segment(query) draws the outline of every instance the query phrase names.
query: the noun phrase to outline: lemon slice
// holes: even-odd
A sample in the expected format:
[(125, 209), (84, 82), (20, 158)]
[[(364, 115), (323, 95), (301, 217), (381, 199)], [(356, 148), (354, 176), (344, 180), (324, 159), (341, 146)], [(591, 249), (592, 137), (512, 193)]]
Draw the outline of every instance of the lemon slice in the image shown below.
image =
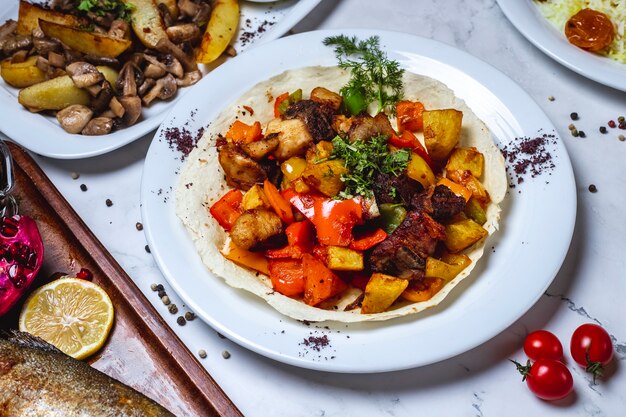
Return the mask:
[(64, 277), (43, 286), (36, 290), (26, 301), (20, 314), (19, 329), (44, 339), (75, 359), (84, 359), (99, 350), (105, 342), (112, 326), (114, 315), (114, 309), (109, 297), (103, 289), (88, 281), (75, 278)]

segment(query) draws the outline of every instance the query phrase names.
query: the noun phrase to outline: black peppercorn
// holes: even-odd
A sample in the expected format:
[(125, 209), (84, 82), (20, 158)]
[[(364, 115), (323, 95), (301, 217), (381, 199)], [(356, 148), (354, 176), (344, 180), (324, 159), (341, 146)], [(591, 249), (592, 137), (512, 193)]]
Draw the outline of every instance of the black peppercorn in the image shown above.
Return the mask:
[(579, 118), (578, 114), (577, 112), (573, 112), (570, 114), (570, 118), (573, 120), (578, 120)]
[(595, 193), (597, 192), (597, 188), (594, 184), (590, 184), (592, 185), (589, 185), (588, 189), (591, 193)]
[(599, 129), (600, 132), (604, 134), (608, 133), (607, 132), (607, 128), (605, 126), (601, 126)]

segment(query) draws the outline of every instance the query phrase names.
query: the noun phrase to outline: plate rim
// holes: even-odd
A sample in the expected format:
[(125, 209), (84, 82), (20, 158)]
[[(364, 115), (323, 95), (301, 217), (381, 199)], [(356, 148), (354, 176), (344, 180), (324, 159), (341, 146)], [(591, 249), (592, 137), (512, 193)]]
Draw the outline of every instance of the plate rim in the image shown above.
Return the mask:
[[(13, 141), (39, 155), (56, 159), (67, 160), (90, 158), (108, 153), (121, 148), (149, 134), (163, 122), (171, 111), (191, 88), (180, 90), (176, 97), (170, 101), (157, 103), (151, 109), (155, 114), (144, 119), (134, 125), (102, 137), (84, 137), (67, 133), (51, 121), (47, 115), (40, 115), (36, 118), (30, 118), (33, 114), (17, 103), (17, 97), (8, 89), (12, 87), (3, 84), (0, 88), (0, 104), (5, 108), (0, 114), (1, 131)], [(245, 49), (251, 49), (257, 46), (281, 37), (316, 7), (322, 0), (296, 0), (288, 12), (264, 34), (251, 42)], [(62, 147), (55, 146), (51, 148), (47, 144), (51, 141), (69, 141), (75, 141), (77, 145), (81, 147), (81, 142), (91, 141), (97, 143), (76, 151), (69, 143)], [(18, 3), (6, 1), (0, 5), (0, 15), (7, 16), (11, 14), (17, 15)], [(25, 143), (21, 137), (34, 135), (42, 136), (41, 141), (30, 140)], [(250, 3), (252, 7), (264, 7), (269, 10), (273, 7), (273, 3), (258, 4)], [(27, 125), (15, 121), (23, 121), (26, 117)]]
[[(533, 0), (496, 0), (503, 13), (511, 24), (530, 42), (541, 51), (555, 61), (586, 78), (617, 90), (626, 92), (626, 64), (622, 64), (609, 58), (595, 55), (575, 47), (553, 33), (556, 30), (549, 21), (542, 16), (538, 10), (532, 10), (535, 6)], [(530, 19), (533, 13), (544, 21), (537, 21), (537, 26), (531, 28), (524, 24), (523, 19)]]
[[(328, 362), (312, 362), (270, 350), (252, 341), (245, 340), (233, 331), (207, 315), (173, 276), (173, 275), (160, 253), (160, 246), (155, 240), (152, 224), (148, 211), (150, 205), (147, 201), (151, 192), (146, 174), (150, 167), (152, 152), (159, 146), (154, 139), (148, 152), (142, 177), (141, 192), (141, 211), (147, 238), (156, 262), (168, 282), (179, 295), (199, 316), (211, 326), (239, 344), (262, 355), (287, 364), (315, 370), (349, 373), (362, 373), (385, 372), (418, 367), (450, 358), (482, 344), (499, 334), (517, 320), (533, 306), (553, 280), (560, 268), (568, 251), (574, 229), (576, 214), (576, 192), (574, 175), (567, 151), (561, 142), (561, 147), (563, 159), (560, 163), (568, 180), (570, 204), (573, 200), (572, 210), (567, 217), (568, 227), (562, 234), (566, 236), (562, 250), (557, 254), (553, 269), (545, 274), (550, 276), (543, 282), (543, 289), (531, 298), (505, 322), (500, 323), (497, 329), (487, 336), (473, 342), (448, 351), (445, 355), (441, 355), (419, 363), (407, 363), (390, 366), (374, 366), (370, 365), (359, 368)], [(344, 34), (363, 36), (374, 34), (379, 35), (384, 42), (385, 38), (397, 36), (406, 37), (435, 47), (442, 51), (451, 51), (460, 59), (469, 60), (482, 68), (486, 67), (498, 75), (499, 81), (504, 80), (516, 90), (516, 94), (521, 94), (526, 102), (533, 103), (535, 111), (540, 113), (546, 121), (545, 126), (552, 129), (558, 135), (551, 122), (537, 103), (511, 79), (489, 64), (460, 50), (440, 42), (404, 33), (388, 31), (364, 29), (336, 29), (308, 32), (287, 37), (274, 42), (294, 42), (309, 37), (321, 38), (329, 35)], [(171, 112), (165, 120), (175, 119), (178, 108), (183, 108), (184, 102), (180, 102)], [(167, 123), (164, 123), (154, 137), (157, 139)], [(253, 49), (263, 51), (268, 48), (266, 44)], [(176, 217), (180, 227), (184, 227)]]

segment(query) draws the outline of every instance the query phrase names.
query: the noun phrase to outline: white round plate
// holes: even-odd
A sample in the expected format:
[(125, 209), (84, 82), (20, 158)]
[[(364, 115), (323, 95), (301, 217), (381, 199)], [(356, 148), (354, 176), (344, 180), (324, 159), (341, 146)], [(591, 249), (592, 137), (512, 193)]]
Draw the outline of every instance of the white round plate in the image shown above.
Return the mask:
[(585, 77), (605, 85), (619, 90), (626, 91), (626, 65), (605, 57), (585, 51), (569, 43), (566, 37), (553, 26), (548, 20), (544, 18), (539, 10), (532, 0), (497, 0), (500, 7), (511, 23), (532, 43), (542, 51), (558, 62)]
[[(20, 145), (40, 155), (61, 159), (74, 159), (90, 157), (110, 152), (138, 139), (157, 127), (176, 103), (190, 88), (180, 90), (175, 98), (166, 102), (160, 101), (143, 110), (141, 121), (132, 126), (104, 136), (91, 137), (68, 134), (58, 125), (56, 118), (30, 112), (17, 102), (18, 89), (9, 86), (0, 78), (0, 130)], [(254, 44), (276, 39), (284, 34), (316, 6), (322, 0), (290, 0), (267, 4), (241, 3), (241, 22), (234, 46), (240, 52)], [(5, 0), (0, 6), (0, 24), (9, 18), (17, 19), (18, 7), (18, 0)], [(248, 36), (242, 36), (246, 31)], [(232, 74), (225, 74), (230, 78)]]
[[(526, 312), (544, 292), (558, 271), (568, 249), (574, 226), (576, 209), (575, 183), (568, 155), (559, 138), (550, 150), (557, 165), (551, 174), (527, 180), (508, 194), (504, 202), (500, 230), (487, 243), (486, 253), (468, 279), (464, 281), (438, 306), (423, 313), (383, 322), (354, 324), (332, 323), (306, 324), (281, 315), (259, 298), (245, 291), (231, 288), (204, 267), (185, 228), (175, 214), (174, 191), (181, 165), (180, 154), (172, 150), (163, 136), (165, 128), (183, 125), (193, 133), (213, 120), (222, 110), (258, 82), (292, 68), (315, 65), (337, 65), (333, 50), (322, 45), (324, 37), (341, 34), (354, 35), (361, 39), (379, 35), (382, 47), (408, 71), (439, 79), (455, 91), (490, 128), (498, 145), (510, 144), (516, 137), (537, 135), (539, 131), (554, 132), (554, 127), (535, 102), (511, 80), (486, 63), (447, 45), (405, 34), (366, 30), (335, 30), (304, 33), (270, 42), (226, 63), (210, 74), (178, 103), (158, 132), (148, 152), (141, 185), (142, 215), (151, 251), (169, 283), (195, 313), (228, 338), (262, 355), (296, 366), (320, 370), (353, 373), (390, 371), (426, 365), (464, 352), (494, 337)], [(304, 338), (328, 336), (330, 345), (318, 351), (303, 344)], [(224, 76), (236, 70), (239, 75), (236, 79)]]

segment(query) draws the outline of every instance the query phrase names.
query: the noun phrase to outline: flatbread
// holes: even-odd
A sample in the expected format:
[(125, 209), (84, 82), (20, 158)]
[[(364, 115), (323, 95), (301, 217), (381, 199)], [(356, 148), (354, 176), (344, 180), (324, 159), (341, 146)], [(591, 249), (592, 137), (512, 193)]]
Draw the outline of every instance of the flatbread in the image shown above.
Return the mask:
[[(343, 311), (344, 307), (353, 301), (361, 291), (353, 288), (343, 293), (340, 297), (324, 302), (322, 308), (309, 306), (300, 300), (288, 297), (272, 290), (271, 280), (267, 276), (237, 265), (223, 257), (220, 251), (228, 242), (229, 236), (210, 215), (209, 207), (230, 189), (218, 160), (218, 152), (215, 144), (218, 134), (226, 132), (236, 117), (244, 123), (259, 121), (265, 126), (273, 117), (274, 98), (285, 91), (293, 91), (301, 87), (306, 97), (315, 86), (322, 86), (332, 91), (339, 91), (350, 78), (349, 72), (337, 67), (306, 67), (287, 71), (255, 86), (220, 114), (206, 130), (197, 147), (188, 156), (182, 169), (176, 193), (176, 212), (188, 231), (203, 262), (209, 270), (233, 287), (249, 291), (264, 299), (279, 312), (298, 320), (354, 322), (389, 319), (417, 313), (440, 303), (454, 287), (469, 275), (484, 251), (485, 239), (477, 243), (464, 253), (472, 260), (472, 264), (449, 282), (431, 299), (425, 302), (413, 303), (407, 301), (397, 302), (386, 312), (373, 314), (360, 314), (360, 309)], [(507, 187), (504, 160), (500, 152), (493, 142), (490, 132), (466, 104), (441, 82), (428, 77), (404, 72), (405, 100), (420, 100), (428, 110), (454, 108), (463, 112), (463, 121), (460, 146), (477, 148), (485, 156), (485, 168), (482, 182), (493, 199), (487, 210), (487, 221), (483, 227), (491, 234), (497, 231), (500, 212), (498, 204), (504, 197)], [(253, 115), (244, 106), (254, 109)]]

